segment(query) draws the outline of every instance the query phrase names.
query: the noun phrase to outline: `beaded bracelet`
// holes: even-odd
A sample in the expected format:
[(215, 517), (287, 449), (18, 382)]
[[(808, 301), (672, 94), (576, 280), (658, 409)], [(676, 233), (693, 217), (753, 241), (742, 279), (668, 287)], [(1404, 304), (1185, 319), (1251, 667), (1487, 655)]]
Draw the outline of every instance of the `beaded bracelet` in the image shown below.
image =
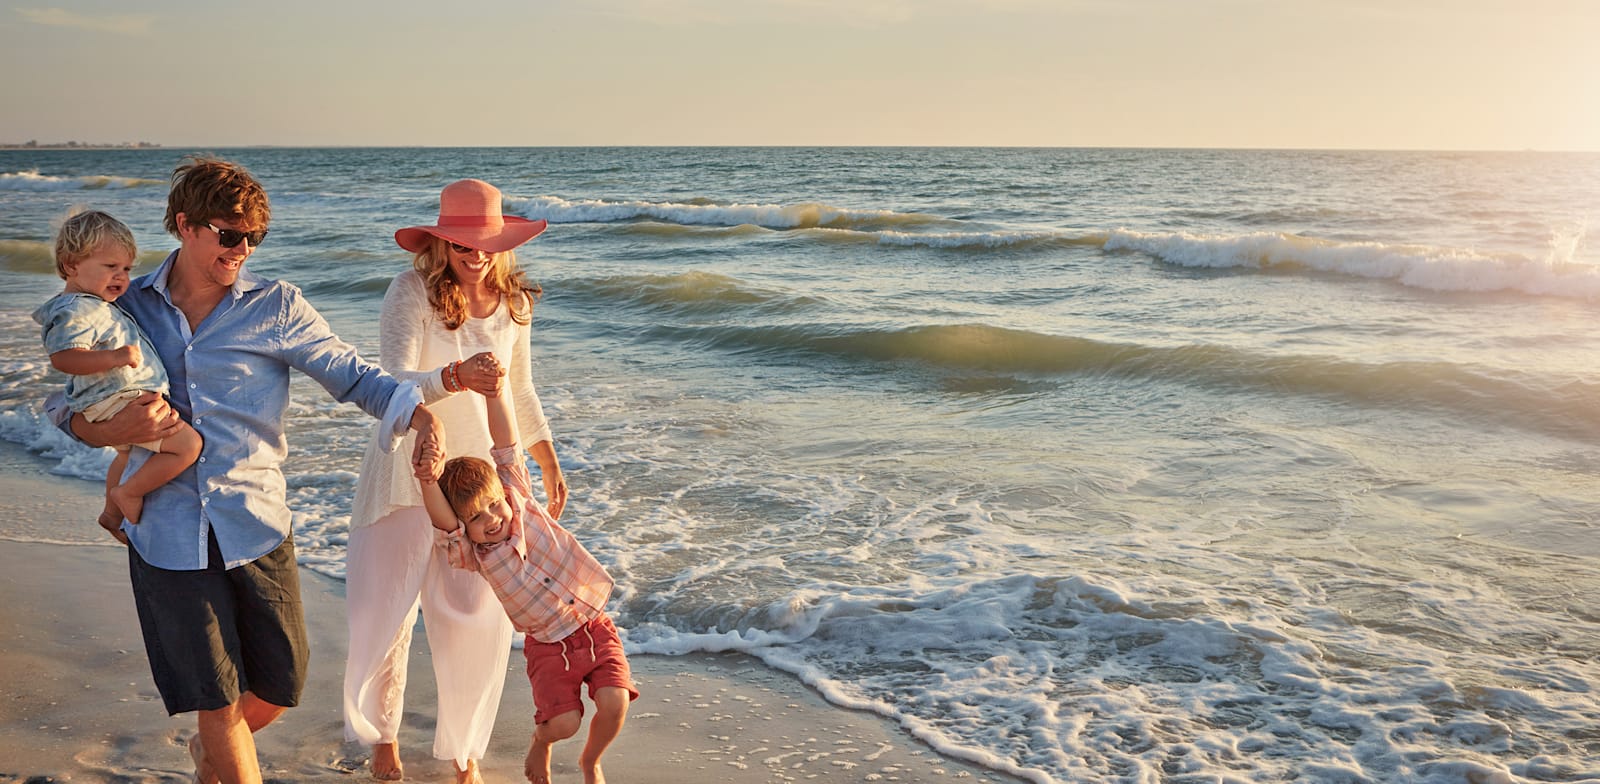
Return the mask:
[(461, 391), (462, 387), (458, 374), (458, 370), (459, 362), (453, 362), (448, 364), (444, 367), (443, 382), (447, 392), (455, 393)]

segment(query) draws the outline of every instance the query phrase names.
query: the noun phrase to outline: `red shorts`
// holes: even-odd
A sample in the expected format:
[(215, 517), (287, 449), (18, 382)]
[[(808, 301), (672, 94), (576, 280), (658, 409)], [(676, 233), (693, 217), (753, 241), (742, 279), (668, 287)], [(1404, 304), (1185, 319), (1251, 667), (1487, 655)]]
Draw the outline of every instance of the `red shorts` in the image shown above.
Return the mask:
[(588, 682), (591, 701), (599, 688), (618, 687), (628, 690), (630, 701), (639, 697), (616, 628), (608, 616), (602, 615), (559, 642), (539, 643), (530, 636), (525, 638), (524, 652), (536, 710), (534, 719), (538, 725), (569, 711), (577, 710), (582, 717), (583, 705), (580, 692), (583, 683)]

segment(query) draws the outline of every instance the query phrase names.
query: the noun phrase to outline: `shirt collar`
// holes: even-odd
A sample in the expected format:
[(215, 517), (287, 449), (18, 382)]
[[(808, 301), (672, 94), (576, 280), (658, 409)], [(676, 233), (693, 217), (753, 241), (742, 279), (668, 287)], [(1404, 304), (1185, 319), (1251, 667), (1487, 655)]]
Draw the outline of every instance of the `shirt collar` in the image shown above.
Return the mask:
[[(179, 251), (174, 249), (166, 258), (158, 268), (140, 279), (140, 288), (154, 289), (170, 302), (170, 297), (168, 293), (170, 273)], [(261, 288), (265, 281), (247, 268), (242, 268), (235, 282), (231, 288), (232, 296), (236, 301), (247, 292)]]

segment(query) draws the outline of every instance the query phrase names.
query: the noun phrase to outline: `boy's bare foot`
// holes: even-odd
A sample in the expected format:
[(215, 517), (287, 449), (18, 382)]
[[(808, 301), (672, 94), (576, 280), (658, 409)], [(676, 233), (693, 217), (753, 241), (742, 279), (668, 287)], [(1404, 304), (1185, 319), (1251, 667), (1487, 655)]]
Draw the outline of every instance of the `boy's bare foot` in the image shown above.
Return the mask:
[(585, 784), (605, 784), (605, 777), (598, 762), (591, 766), (587, 765), (583, 765)]
[(197, 784), (219, 784), (220, 778), (211, 768), (206, 760), (200, 737), (198, 732), (189, 739), (188, 748), (191, 758), (195, 765), (196, 769), (193, 781)]
[(465, 770), (457, 769), (456, 776), (456, 784), (484, 784), (479, 772), (476, 760), (469, 759)]
[(119, 486), (107, 492), (109, 503), (114, 505), (120, 509), (122, 516), (128, 520), (130, 524), (138, 524), (144, 503), (144, 497), (127, 491), (124, 486)]
[(371, 769), (371, 776), (374, 780), (383, 781), (398, 781), (404, 778), (403, 766), (400, 760), (396, 742), (374, 744), (372, 748)]
[(551, 745), (534, 740), (531, 746), (525, 761), (525, 775), (531, 784), (550, 784), (550, 767)]

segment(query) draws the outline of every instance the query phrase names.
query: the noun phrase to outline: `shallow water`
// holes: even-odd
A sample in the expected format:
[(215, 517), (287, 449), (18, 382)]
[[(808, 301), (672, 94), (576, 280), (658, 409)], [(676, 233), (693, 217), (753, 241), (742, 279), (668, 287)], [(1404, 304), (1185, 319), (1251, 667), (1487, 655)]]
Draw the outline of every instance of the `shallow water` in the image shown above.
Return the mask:
[[(273, 233), (250, 266), (301, 285), (342, 335), (376, 356), (376, 309), (389, 279), (409, 263), (390, 238), (396, 227), (432, 221), (438, 187), (458, 176), (483, 176), (506, 192), (508, 209), (553, 225), (519, 257), (547, 293), (535, 316), (535, 371), (574, 495), (565, 519), (620, 579), (614, 610), (634, 652), (743, 649), (810, 682), (836, 703), (888, 715), (938, 749), (1037, 781), (1581, 781), (1598, 779), (1600, 553), (1593, 476), (1599, 467), (1595, 311), (1600, 292), (1600, 155), (1248, 151), (625, 148), (474, 150), (225, 150), (260, 175), (274, 199)], [(49, 272), (50, 221), (71, 203), (94, 204), (130, 222), (151, 267), (173, 244), (159, 229), (167, 175), (182, 151), (0, 152), (0, 435), (29, 445), (64, 474), (96, 478), (106, 461), (40, 426), (36, 404), (54, 385), (26, 312), (60, 285)], [(338, 577), (354, 475), (371, 424), (301, 379), (291, 412), (290, 483), (303, 562)]]

